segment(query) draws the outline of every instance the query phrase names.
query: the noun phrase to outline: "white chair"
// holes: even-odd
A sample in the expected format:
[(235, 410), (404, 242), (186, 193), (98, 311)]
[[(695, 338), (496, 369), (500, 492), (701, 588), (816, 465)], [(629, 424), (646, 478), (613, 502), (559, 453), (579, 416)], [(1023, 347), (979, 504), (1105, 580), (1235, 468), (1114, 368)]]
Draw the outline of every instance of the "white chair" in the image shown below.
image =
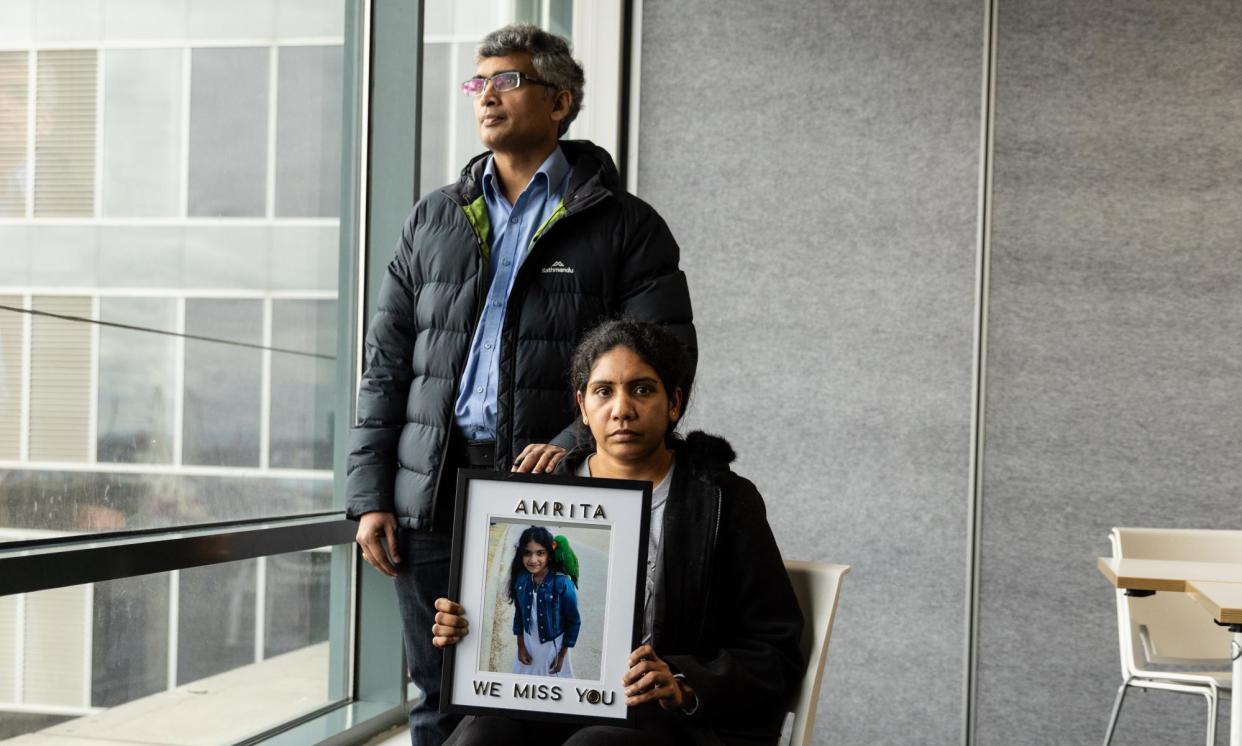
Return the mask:
[[(1110, 746), (1124, 698), (1130, 687), (1203, 695), (1208, 703), (1207, 746), (1214, 746), (1218, 703), (1231, 692), (1230, 634), (1226, 628), (1217, 626), (1199, 605), (1184, 593), (1163, 592), (1152, 595), (1116, 590), (1121, 668), (1123, 681), (1117, 692), (1104, 744)], [(1242, 555), (1242, 531), (1114, 528), (1110, 534), (1114, 557), (1181, 561), (1234, 562)]]
[(800, 647), (807, 662), (805, 673), (793, 704), (794, 708), (786, 717), (779, 742), (780, 746), (811, 746), (818, 698), (843, 577), (850, 569), (849, 565), (830, 564), (793, 560), (786, 560), (785, 565), (799, 602), (804, 618), (804, 627)]

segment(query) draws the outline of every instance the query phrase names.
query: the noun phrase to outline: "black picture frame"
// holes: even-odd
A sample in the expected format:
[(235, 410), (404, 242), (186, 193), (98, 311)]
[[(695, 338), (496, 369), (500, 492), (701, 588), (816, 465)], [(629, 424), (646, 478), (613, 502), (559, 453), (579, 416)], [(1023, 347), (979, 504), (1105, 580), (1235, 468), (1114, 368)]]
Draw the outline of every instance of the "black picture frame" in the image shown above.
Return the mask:
[[(448, 596), (464, 605), (471, 632), (458, 644), (444, 649), (440, 711), (445, 713), (501, 716), (517, 719), (583, 724), (622, 724), (632, 720), (621, 682), (631, 652), (641, 644), (652, 486), (650, 482), (462, 469), (458, 471)], [(577, 537), (598, 537), (598, 532), (607, 529), (605, 593), (602, 613), (594, 613), (600, 640), (598, 665), (593, 657), (574, 667), (580, 678), (498, 671), (496, 646), (505, 633), (498, 622), (505, 612), (497, 584), (506, 566), (502, 560), (514, 545), (502, 542), (497, 536), (510, 537), (527, 524), (545, 524), (575, 531)], [(590, 575), (598, 578), (600, 559), (595, 558)], [(588, 565), (582, 557), (584, 581)]]

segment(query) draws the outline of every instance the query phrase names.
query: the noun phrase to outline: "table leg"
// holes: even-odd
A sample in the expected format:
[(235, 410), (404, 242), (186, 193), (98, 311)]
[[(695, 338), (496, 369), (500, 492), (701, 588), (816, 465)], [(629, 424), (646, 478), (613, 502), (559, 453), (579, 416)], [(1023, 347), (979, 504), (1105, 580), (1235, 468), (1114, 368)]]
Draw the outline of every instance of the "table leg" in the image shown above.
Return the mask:
[(1232, 685), (1230, 711), (1230, 746), (1242, 746), (1242, 691), (1239, 691), (1239, 682), (1242, 682), (1242, 625), (1235, 625), (1231, 627), (1232, 635), (1231, 651), (1232, 655)]

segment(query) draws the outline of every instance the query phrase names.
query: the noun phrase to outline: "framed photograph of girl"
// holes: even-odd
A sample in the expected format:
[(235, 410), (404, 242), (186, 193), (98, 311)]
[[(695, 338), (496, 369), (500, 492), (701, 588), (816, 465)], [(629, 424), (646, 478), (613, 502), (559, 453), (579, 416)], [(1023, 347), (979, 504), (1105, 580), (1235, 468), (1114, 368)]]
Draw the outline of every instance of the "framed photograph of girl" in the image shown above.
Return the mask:
[(481, 714), (582, 723), (616, 723), (627, 720), (632, 709), (626, 706), (622, 680), (629, 667), (629, 655), (639, 644), (643, 624), (651, 486), (648, 482), (461, 469), (458, 478), (449, 592), (465, 611), (471, 630), (459, 643), (445, 650), (441, 703), (443, 712)]

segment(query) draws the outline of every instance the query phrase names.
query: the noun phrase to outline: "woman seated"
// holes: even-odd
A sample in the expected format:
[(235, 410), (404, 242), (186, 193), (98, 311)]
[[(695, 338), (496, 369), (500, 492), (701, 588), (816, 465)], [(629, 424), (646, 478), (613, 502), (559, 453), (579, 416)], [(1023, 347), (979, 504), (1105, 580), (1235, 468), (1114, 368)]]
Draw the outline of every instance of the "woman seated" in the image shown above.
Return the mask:
[[(798, 647), (803, 619), (766, 517), (763, 500), (752, 483), (729, 470), (735, 453), (725, 440), (696, 431), (683, 439), (673, 433), (690, 396), (689, 364), (681, 343), (657, 325), (622, 320), (603, 323), (583, 339), (574, 354), (571, 377), (583, 423), (591, 430), (592, 442), (568, 453), (555, 469), (563, 474), (648, 481), (653, 483), (648, 553), (656, 570), (648, 573), (642, 645), (631, 653), (623, 683), (627, 706), (635, 707), (634, 727), (565, 725), (488, 716), (465, 720), (450, 740), (449, 744), (774, 744), (805, 665)], [(437, 599), (433, 643), (440, 647), (458, 643), (468, 631), (467, 610), (449, 599)]]

